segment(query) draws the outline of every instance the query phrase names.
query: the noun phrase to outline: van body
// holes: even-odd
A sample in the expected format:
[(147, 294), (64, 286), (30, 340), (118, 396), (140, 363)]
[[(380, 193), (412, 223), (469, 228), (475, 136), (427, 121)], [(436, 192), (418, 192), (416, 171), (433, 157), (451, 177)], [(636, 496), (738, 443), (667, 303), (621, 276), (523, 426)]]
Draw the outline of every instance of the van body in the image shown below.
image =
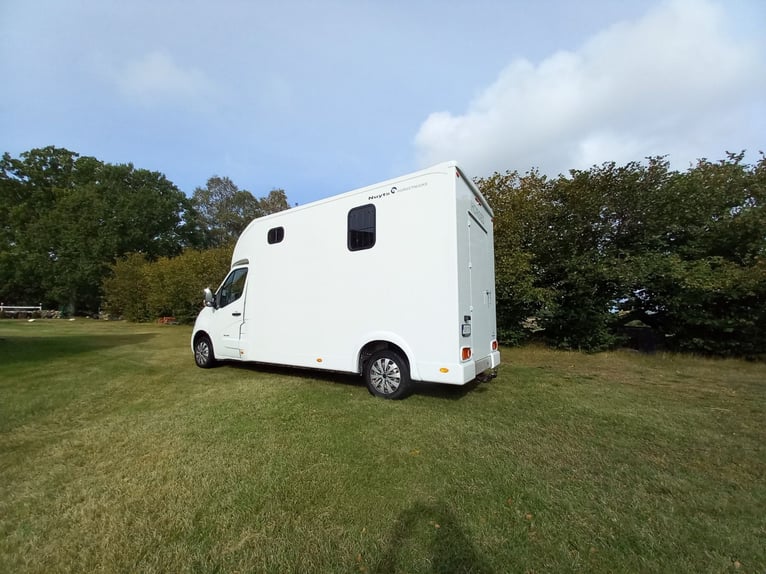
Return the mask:
[(371, 393), (388, 398), (402, 398), (410, 392), (414, 380), (463, 386), (481, 375), (491, 374), (500, 361), (496, 332), (493, 232), (493, 212), (484, 197), (455, 162), (447, 162), (414, 173), (256, 219), (243, 232), (234, 249), (231, 270), (214, 295), (206, 289), (206, 304), (196, 320), (191, 341), (196, 363), (202, 367), (212, 366), (216, 360), (246, 361), (363, 374)]

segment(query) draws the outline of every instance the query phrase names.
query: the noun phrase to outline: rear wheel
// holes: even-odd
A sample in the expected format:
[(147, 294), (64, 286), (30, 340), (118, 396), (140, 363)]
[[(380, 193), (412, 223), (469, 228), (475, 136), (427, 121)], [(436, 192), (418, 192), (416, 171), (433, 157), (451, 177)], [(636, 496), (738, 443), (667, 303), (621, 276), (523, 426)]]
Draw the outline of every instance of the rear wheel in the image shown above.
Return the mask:
[(209, 368), (215, 365), (216, 361), (214, 356), (212, 344), (208, 336), (204, 335), (200, 335), (195, 341), (194, 352), (195, 361), (198, 367), (203, 368)]
[(403, 399), (412, 392), (412, 383), (407, 362), (395, 351), (384, 349), (373, 354), (365, 364), (364, 375), (369, 392), (373, 395), (389, 399)]

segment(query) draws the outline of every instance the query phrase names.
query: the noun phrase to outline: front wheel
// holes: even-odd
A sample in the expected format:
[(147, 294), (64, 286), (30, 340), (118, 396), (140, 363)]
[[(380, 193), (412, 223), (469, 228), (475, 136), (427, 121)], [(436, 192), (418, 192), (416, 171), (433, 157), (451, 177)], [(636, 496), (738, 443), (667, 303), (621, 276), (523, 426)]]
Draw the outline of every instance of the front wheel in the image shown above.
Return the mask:
[(374, 353), (365, 364), (364, 375), (369, 392), (374, 395), (388, 399), (403, 399), (412, 392), (412, 383), (407, 362), (397, 352), (386, 349)]
[(214, 356), (212, 344), (208, 336), (202, 335), (196, 339), (194, 347), (194, 356), (197, 366), (201, 368), (210, 368), (214, 366), (216, 362)]

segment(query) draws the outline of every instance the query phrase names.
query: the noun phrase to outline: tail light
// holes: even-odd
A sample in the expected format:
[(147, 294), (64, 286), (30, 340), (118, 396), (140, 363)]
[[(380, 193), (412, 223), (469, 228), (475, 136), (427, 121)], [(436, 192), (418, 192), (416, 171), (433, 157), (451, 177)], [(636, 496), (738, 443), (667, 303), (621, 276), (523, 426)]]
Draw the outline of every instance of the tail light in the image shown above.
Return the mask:
[(470, 347), (463, 347), (461, 350), (461, 357), (463, 361), (469, 360), (472, 356), (472, 352)]
[(493, 340), (491, 344), (492, 351), (496, 351), (498, 348), (498, 344), (497, 340)]

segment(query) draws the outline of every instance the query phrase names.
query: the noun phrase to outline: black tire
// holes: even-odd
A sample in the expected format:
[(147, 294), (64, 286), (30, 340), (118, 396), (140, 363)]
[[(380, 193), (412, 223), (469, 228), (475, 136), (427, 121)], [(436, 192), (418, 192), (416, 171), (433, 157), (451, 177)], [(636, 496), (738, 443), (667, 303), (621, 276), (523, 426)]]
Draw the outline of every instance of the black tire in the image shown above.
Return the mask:
[(369, 392), (375, 396), (393, 400), (402, 399), (409, 395), (413, 389), (408, 363), (399, 353), (386, 349), (374, 353), (366, 362), (364, 368), (364, 376)]
[(212, 343), (207, 335), (201, 335), (195, 340), (194, 349), (194, 356), (196, 365), (201, 368), (212, 368), (216, 363)]

